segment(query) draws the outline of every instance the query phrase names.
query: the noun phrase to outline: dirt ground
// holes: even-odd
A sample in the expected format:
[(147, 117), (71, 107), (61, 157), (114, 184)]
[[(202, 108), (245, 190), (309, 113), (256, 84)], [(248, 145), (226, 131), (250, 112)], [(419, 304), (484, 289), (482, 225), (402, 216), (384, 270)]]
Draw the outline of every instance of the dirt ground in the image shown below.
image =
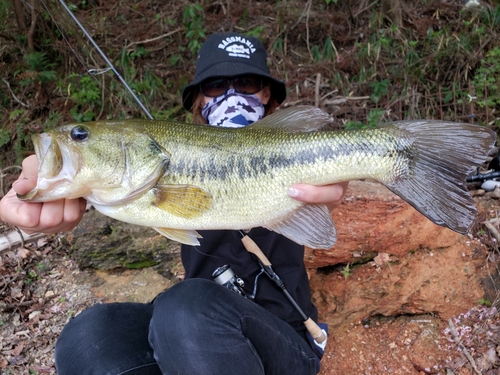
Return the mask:
[[(156, 267), (133, 270), (118, 270), (110, 271), (82, 270), (68, 256), (63, 233), (0, 252), (0, 370), (2, 375), (13, 374), (55, 374), (53, 355), (54, 344), (60, 331), (70, 317), (74, 316), (87, 307), (97, 303), (129, 301), (148, 302), (159, 292), (183, 279), (183, 271), (178, 258), (162, 266), (172, 271), (167, 274)], [(464, 313), (451, 319), (452, 325), (432, 314), (387, 317), (375, 316), (363, 321), (347, 323), (330, 331), (326, 353), (322, 361), (321, 375), (344, 374), (348, 375), (369, 374), (440, 374), (445, 375), (496, 374), (499, 363), (498, 353), (500, 340), (500, 317), (495, 307), (485, 301), (484, 305), (464, 306)], [(500, 205), (497, 199), (483, 198), (487, 200), (489, 212), (497, 212)], [(473, 360), (466, 359), (465, 350)], [(492, 248), (491, 256), (497, 256)], [(10, 229), (4, 226), (2, 232)]]

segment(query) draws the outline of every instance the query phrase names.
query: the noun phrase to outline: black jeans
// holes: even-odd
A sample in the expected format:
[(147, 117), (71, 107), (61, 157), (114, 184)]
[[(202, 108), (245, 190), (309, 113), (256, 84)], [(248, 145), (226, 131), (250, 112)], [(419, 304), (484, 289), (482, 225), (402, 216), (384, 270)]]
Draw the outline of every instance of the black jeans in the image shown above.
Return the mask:
[(56, 344), (55, 356), (58, 375), (133, 375), (165, 374), (206, 375), (260, 375), (313, 375), (319, 372), (318, 360), (307, 342), (288, 324), (253, 302), (209, 280), (199, 279), (190, 279), (179, 283), (157, 297), (152, 304), (128, 303), (119, 303), (96, 305), (82, 312), (65, 326)]

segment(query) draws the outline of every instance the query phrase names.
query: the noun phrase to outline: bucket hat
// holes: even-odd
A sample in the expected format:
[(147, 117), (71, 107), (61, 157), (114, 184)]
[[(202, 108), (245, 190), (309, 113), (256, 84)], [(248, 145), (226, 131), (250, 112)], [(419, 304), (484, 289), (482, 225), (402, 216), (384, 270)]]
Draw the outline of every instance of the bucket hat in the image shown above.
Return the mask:
[(208, 78), (217, 77), (232, 77), (247, 74), (254, 74), (265, 78), (270, 84), (271, 93), (279, 105), (286, 99), (286, 87), (285, 83), (272, 77), (267, 66), (267, 53), (261, 42), (257, 38), (236, 33), (218, 33), (210, 36), (200, 48), (196, 62), (196, 68), (194, 80), (184, 88), (182, 94), (183, 105), (185, 109), (191, 110), (194, 98), (193, 93), (194, 88)]

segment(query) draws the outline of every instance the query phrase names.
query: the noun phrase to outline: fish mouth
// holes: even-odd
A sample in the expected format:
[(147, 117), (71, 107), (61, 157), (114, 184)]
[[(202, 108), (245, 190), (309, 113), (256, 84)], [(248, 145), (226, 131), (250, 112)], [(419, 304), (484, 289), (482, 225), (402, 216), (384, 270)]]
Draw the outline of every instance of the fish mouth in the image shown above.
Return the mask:
[(75, 161), (71, 160), (67, 146), (59, 142), (54, 134), (47, 133), (33, 135), (32, 140), (34, 144), (35, 153), (39, 162), (37, 184), (35, 188), (23, 195), (18, 195), (19, 200), (27, 200), (35, 202), (41, 202), (54, 200), (66, 197), (71, 186), (76, 169)]
[(45, 133), (33, 135), (32, 139), (34, 144), (36, 155), (40, 163), (38, 173), (39, 177), (52, 178), (59, 174), (63, 166), (63, 159), (61, 153), (61, 149), (56, 139), (52, 135)]

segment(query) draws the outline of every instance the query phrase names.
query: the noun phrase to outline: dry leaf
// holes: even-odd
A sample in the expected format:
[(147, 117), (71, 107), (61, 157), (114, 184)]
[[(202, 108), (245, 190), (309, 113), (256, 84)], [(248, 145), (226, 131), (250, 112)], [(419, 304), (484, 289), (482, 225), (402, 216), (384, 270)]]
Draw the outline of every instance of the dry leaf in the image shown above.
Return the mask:
[(21, 288), (17, 287), (13, 287), (11, 288), (11, 292), (10, 294), (11, 298), (16, 299), (22, 297), (22, 292)]
[(13, 357), (19, 356), (24, 348), (25, 344), (25, 341), (22, 341), (18, 343), (18, 344), (15, 348), (10, 351), (10, 355), (15, 356)]
[(27, 258), (30, 253), (30, 251), (22, 247), (20, 247), (17, 251), (16, 257), (23, 259)]

